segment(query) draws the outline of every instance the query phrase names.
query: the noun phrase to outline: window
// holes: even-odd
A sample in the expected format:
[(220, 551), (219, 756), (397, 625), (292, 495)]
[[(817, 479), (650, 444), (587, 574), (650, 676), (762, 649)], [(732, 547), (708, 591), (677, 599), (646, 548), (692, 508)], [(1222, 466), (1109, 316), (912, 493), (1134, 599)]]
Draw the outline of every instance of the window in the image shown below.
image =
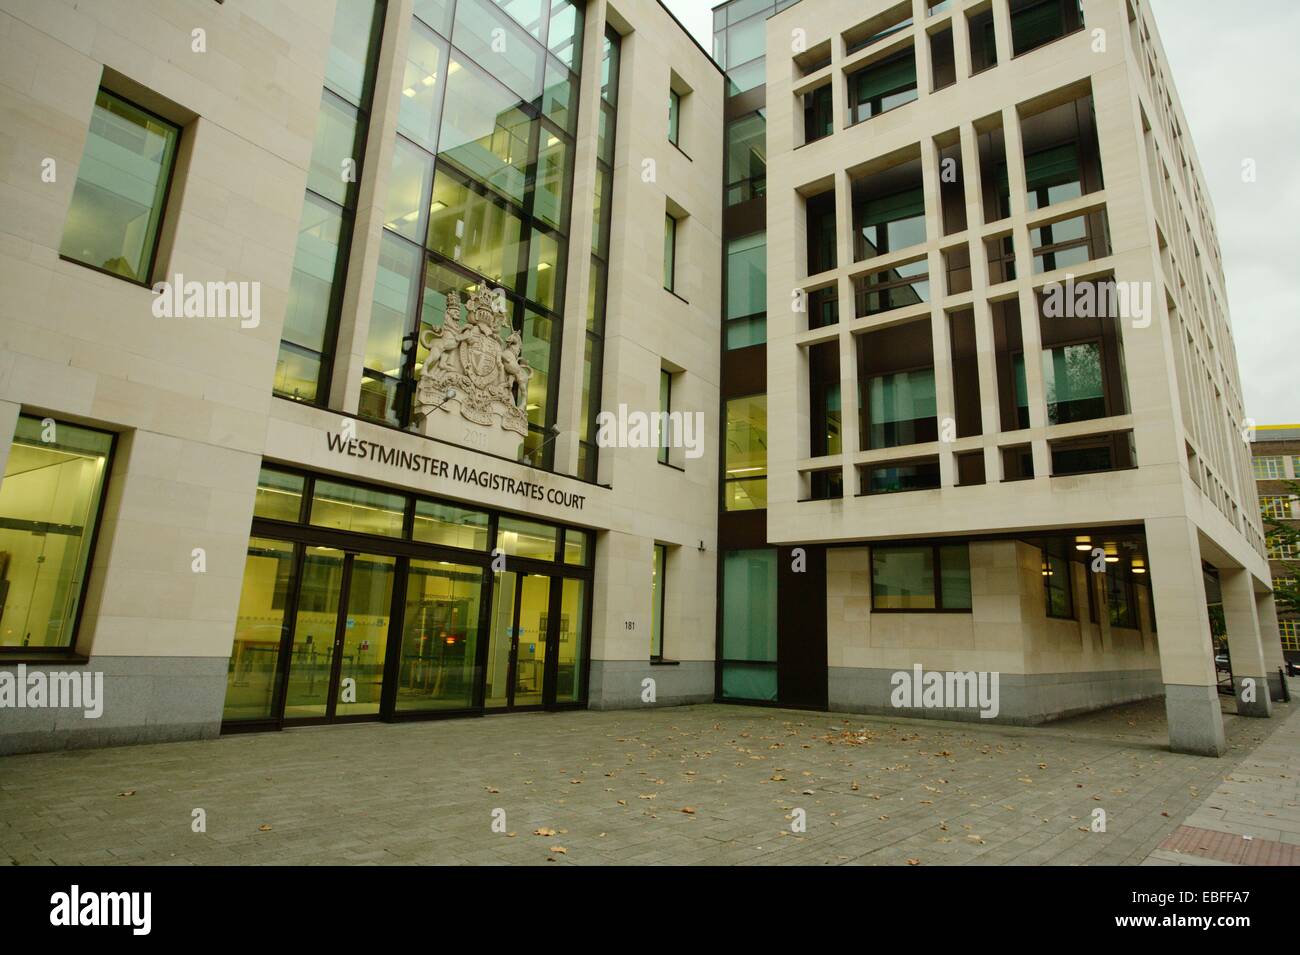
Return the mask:
[(970, 44), (972, 76), (997, 65), (997, 54), (993, 14), (990, 8), (982, 12), (968, 17), (968, 29)]
[(930, 298), (930, 288), (927, 259), (921, 259), (908, 263), (901, 264), (887, 271), (874, 272), (854, 278), (856, 315), (860, 318), (876, 315), (891, 310), (929, 302)]
[(1075, 198), (1083, 194), (1079, 144), (1075, 141), (1043, 150), (1025, 156), (1025, 170), (1028, 190), (1027, 207), (1031, 211)]
[(825, 327), (838, 324), (838, 285), (831, 285), (808, 292), (808, 324), (810, 329)]
[(0, 488), (0, 649), (68, 650), (73, 647), (103, 501), (114, 435), (49, 419), (19, 415)]
[(665, 590), (666, 546), (662, 544), (654, 544), (651, 589), (651, 637), (650, 658), (657, 661), (663, 658), (664, 638), (663, 630), (665, 598)]
[(909, 370), (871, 377), (867, 384), (867, 395), (869, 430), (867, 448), (875, 449), (933, 441), (937, 438), (937, 411), (934, 372), (932, 368)]
[(866, 479), (863, 493), (870, 495), (896, 493), (939, 488), (941, 484), (940, 468), (937, 457), (905, 463), (893, 463), (866, 467)]
[(179, 128), (101, 88), (96, 96), (88, 133), (59, 249), (61, 257), (146, 285), (150, 284), (166, 197), (174, 166)]
[(760, 232), (727, 240), (726, 307), (726, 345), (729, 350), (763, 343), (766, 339), (767, 280), (766, 273), (766, 232)]
[(1267, 480), (1279, 480), (1285, 478), (1283, 463), (1283, 458), (1279, 456), (1253, 457), (1252, 464), (1253, 474), (1256, 479)]
[(1276, 520), (1291, 519), (1291, 499), (1287, 496), (1260, 496), (1260, 503), (1261, 515), (1265, 518)]
[(660, 446), (658, 450), (658, 461), (662, 464), (670, 464), (669, 457), (672, 440), (670, 419), (671, 409), (672, 373), (665, 369), (661, 369), (659, 393), (659, 410), (661, 414), (661, 420), (665, 423), (660, 435)]
[(664, 271), (663, 280), (665, 289), (671, 292), (676, 292), (675, 262), (677, 237), (677, 221), (671, 214), (666, 214), (665, 218), (664, 239)]
[(1018, 56), (1044, 45), (1084, 27), (1080, 0), (1011, 0), (1010, 7), (1013, 55)]
[(1300, 546), (1287, 541), (1270, 541), (1268, 544), (1268, 558), (1271, 560), (1293, 560), (1300, 559)]
[(932, 90), (936, 92), (954, 84), (956, 80), (956, 69), (952, 27), (948, 27), (930, 35), (930, 41), (932, 73)]
[(1072, 570), (1068, 554), (1068, 544), (1063, 541), (1053, 541), (1043, 548), (1042, 572), (1045, 594), (1047, 616), (1062, 619), (1074, 619), (1074, 606), (1072, 588)]
[(807, 269), (809, 275), (814, 275), (837, 267), (837, 242), (835, 204), (835, 193), (833, 190), (806, 199)]
[(1105, 575), (1108, 614), (1111, 627), (1139, 629), (1136, 596), (1131, 578), (1125, 570), (1120, 569), (1117, 565), (1108, 563)]
[(848, 84), (849, 125), (855, 124), (917, 99), (917, 82), (914, 52), (910, 48), (902, 54), (890, 57), (849, 75)]
[(924, 195), (921, 187), (875, 198), (867, 199), (855, 205), (855, 259), (860, 260), (880, 255), (926, 241)]
[(1034, 258), (1034, 273), (1039, 274), (1057, 269), (1072, 267), (1110, 254), (1110, 244), (1106, 214), (1103, 209), (1050, 223), (1030, 229), (1030, 240)]
[(1136, 454), (1132, 431), (1063, 441), (1049, 441), (1052, 476), (1066, 476), (1127, 469), (1134, 466)]
[(722, 643), (721, 654), (722, 676), (722, 697), (732, 699), (775, 701), (777, 697), (777, 637), (778, 625), (777, 550), (767, 548), (724, 552), (722, 575)]
[(872, 569), (872, 610), (877, 611), (971, 611), (972, 603), (968, 544), (928, 544), (897, 546), (875, 546), (871, 547)]
[(840, 454), (842, 447), (842, 429), (839, 342), (833, 341), (810, 346), (808, 352), (810, 387), (810, 453), (812, 457)]
[(831, 85), (827, 84), (803, 95), (804, 125), (804, 144), (813, 142), (831, 135), (834, 130), (833, 92)]
[[(1043, 372), (1049, 424), (1054, 425), (1105, 417), (1106, 405), (1103, 383), (1101, 345), (1098, 341), (1054, 348), (1043, 352)], [(1023, 381), (1023, 373), (1018, 370), (1018, 381)]]
[(1283, 651), (1300, 652), (1300, 620), (1289, 619), (1279, 621), (1279, 633)]
[(727, 128), (726, 155), (726, 205), (730, 206), (764, 196), (766, 183), (765, 136), (765, 115), (762, 110), (731, 122)]
[(670, 89), (669, 93), (668, 124), (668, 138), (669, 142), (680, 147), (679, 138), (679, 133), (681, 110), (681, 96), (675, 91)]
[(724, 492), (724, 508), (728, 511), (766, 509), (766, 468), (767, 458), (766, 435), (766, 394), (729, 399), (726, 404), (726, 434)]

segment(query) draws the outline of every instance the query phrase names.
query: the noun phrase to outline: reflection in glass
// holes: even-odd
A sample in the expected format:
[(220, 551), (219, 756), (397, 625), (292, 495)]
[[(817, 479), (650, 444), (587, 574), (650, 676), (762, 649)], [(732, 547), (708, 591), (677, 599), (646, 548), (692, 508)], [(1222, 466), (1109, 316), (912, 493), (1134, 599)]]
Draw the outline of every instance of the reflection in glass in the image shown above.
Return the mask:
[(504, 707), (509, 703), (509, 671), (513, 645), (515, 596), (518, 575), (509, 570), (496, 575), (493, 590), (487, 663), (485, 677), (485, 706), (490, 709)]
[(766, 395), (756, 395), (728, 400), (726, 408), (726, 438), (724, 504), (726, 510), (766, 509), (766, 468), (767, 458), (766, 435)]
[(408, 45), (401, 99), (399, 103), (398, 130), (432, 150), (436, 149), (442, 97), (441, 81), (446, 55), (446, 44), (417, 21), (412, 24)]
[(458, 181), (445, 170), (435, 177), (428, 241), (430, 249), (477, 272), (492, 282), (514, 291), (518, 279), (521, 220), (516, 214)]
[(480, 551), (487, 549), (488, 535), (488, 516), (485, 512), (467, 509), (456, 505), (416, 500), (412, 539), (420, 542)]
[(156, 240), (180, 130), (100, 89), (96, 99), (59, 250), (61, 256), (144, 283), (149, 281)]
[(482, 568), (437, 561), (411, 560), (405, 602), (401, 660), (399, 665), (395, 707), (400, 711), (410, 711), (467, 708), (472, 706), (477, 679), (476, 658), (478, 642), (479, 614), (484, 575)]
[(723, 572), (722, 654), (723, 660), (722, 695), (727, 698), (775, 701), (777, 692), (776, 674), (777, 644), (777, 551), (773, 549), (752, 549), (724, 553)]
[(513, 706), (540, 705), (543, 701), (543, 690), (551, 577), (530, 574), (521, 577), (521, 595), (518, 632), (516, 642)]
[(325, 86), (355, 105), (360, 105), (369, 98), (367, 62), (382, 18), (374, 0), (349, 0), (337, 3), (325, 76)]
[(289, 543), (257, 538), (251, 538), (244, 573), (232, 652), (229, 663), (223, 718), (227, 720), (270, 718), (275, 716), (275, 695), (278, 679), (281, 642), (285, 629), (294, 565), (294, 547)]
[(360, 554), (353, 559), (349, 587), (349, 595), (344, 623), (342, 653), (335, 716), (378, 715), (381, 702), (384, 662), (388, 636), (395, 566), (395, 557)]
[(564, 562), (571, 565), (586, 566), (590, 551), (590, 536), (589, 532), (572, 529), (566, 529), (564, 540)]
[(420, 273), (421, 257), (420, 248), (386, 233), (382, 235), (370, 325), (368, 333), (358, 413), (363, 417), (396, 425), (400, 423), (399, 410), (394, 404), (397, 383), (404, 373), (402, 347), (409, 317), (414, 311)]
[(298, 523), (301, 511), (301, 504), (305, 481), (304, 476), (278, 471), (263, 466), (260, 473), (255, 499), (254, 517)]
[(555, 560), (557, 531), (554, 527), (505, 516), (501, 516), (498, 523), (497, 547), (509, 556), (551, 561)]
[(99, 511), (112, 435), (60, 422), (43, 423), (41, 419), (19, 415), (0, 491), (0, 647), (70, 648), (84, 578), (89, 564), (92, 538)]
[(519, 106), (518, 97), (472, 66), (454, 59), (449, 69), (449, 89), (442, 122), (438, 154), (441, 161), (450, 163), (479, 182), (491, 187), (501, 195), (522, 204), (525, 194), (529, 148), (534, 122)]
[(294, 620), (288, 683), (284, 713), (285, 718), (323, 717), (327, 715), (344, 561), (344, 552), (331, 548), (308, 546), (306, 550), (299, 590), (297, 613)]
[(533, 102), (540, 94), (543, 53), (539, 45), (521, 31), (511, 19), (486, 0), (457, 0), (452, 42), (474, 61), (507, 86), (524, 102)]
[(318, 479), (315, 484), (310, 516), (310, 524), (340, 530), (401, 538), (405, 501), (404, 495), (378, 491), (363, 487)]
[(358, 113), (356, 109), (327, 90), (323, 89), (307, 183), (308, 189), (340, 205), (352, 206), (350, 193), (355, 189), (355, 175), (350, 181), (344, 175), (348, 168), (344, 163), (351, 159), (354, 170), (358, 154)]
[(580, 702), (583, 695), (583, 662), (586, 657), (586, 624), (585, 607), (586, 581), (569, 578), (562, 581), (560, 616), (558, 634), (555, 703)]
[(424, 235), (427, 187), (433, 176), (433, 158), (429, 154), (409, 143), (399, 136), (396, 140), (392, 167), (389, 179), (388, 194), (384, 214), (384, 227), (418, 244)]

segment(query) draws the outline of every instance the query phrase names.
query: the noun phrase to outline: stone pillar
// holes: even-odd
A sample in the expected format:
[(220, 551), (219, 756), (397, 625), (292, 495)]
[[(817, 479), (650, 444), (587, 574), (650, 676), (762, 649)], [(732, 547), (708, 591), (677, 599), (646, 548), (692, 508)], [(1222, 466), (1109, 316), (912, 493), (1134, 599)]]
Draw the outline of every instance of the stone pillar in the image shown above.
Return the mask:
[(1243, 716), (1268, 717), (1272, 714), (1251, 573), (1247, 569), (1220, 569), (1220, 583), (1226, 624), (1234, 691), (1236, 697), (1238, 713)]
[(1275, 599), (1272, 592), (1265, 591), (1255, 593), (1256, 609), (1267, 680), (1271, 699), (1283, 699), (1285, 695), (1283, 684), (1285, 669), (1285, 661), (1282, 651)]
[(1148, 519), (1146, 523), (1151, 582), (1158, 619), (1160, 662), (1165, 691), (1170, 748), (1175, 752), (1219, 756), (1225, 751), (1225, 740), (1217, 688), (1197, 528), (1183, 516)]

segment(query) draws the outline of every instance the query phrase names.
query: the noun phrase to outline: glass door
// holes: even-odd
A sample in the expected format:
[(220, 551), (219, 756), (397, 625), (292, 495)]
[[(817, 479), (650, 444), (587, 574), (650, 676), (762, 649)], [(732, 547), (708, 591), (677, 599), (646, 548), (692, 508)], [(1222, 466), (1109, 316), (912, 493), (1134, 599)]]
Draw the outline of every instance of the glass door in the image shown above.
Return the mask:
[(547, 649), (551, 625), (550, 609), (551, 579), (548, 575), (504, 571), (498, 574), (495, 582), (490, 619), (491, 627), (485, 678), (485, 707), (489, 709), (509, 709), (540, 706), (549, 701), (546, 673)]
[(307, 546), (305, 550), (299, 598), (288, 653), (288, 677), (284, 710), (284, 719), (326, 721), (344, 717), (377, 715), (379, 711), (396, 559), (384, 556), (348, 553), (334, 548)]

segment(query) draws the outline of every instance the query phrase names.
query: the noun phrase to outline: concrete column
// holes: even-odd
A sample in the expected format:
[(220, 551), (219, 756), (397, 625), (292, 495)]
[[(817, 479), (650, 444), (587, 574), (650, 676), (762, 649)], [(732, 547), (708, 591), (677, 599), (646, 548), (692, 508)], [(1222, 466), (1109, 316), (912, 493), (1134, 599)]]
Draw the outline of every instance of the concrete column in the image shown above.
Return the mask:
[(1256, 608), (1252, 576), (1247, 569), (1220, 569), (1220, 581), (1234, 687), (1238, 713), (1245, 716), (1266, 717), (1271, 716), (1271, 706)]
[(1267, 680), (1271, 698), (1280, 700), (1285, 696), (1283, 684), (1285, 663), (1282, 651), (1275, 599), (1272, 592), (1257, 592), (1254, 596)]
[(1147, 519), (1146, 529), (1152, 591), (1158, 617), (1160, 660), (1165, 692), (1170, 747), (1174, 752), (1219, 756), (1226, 748), (1215, 673), (1197, 528), (1183, 516)]

